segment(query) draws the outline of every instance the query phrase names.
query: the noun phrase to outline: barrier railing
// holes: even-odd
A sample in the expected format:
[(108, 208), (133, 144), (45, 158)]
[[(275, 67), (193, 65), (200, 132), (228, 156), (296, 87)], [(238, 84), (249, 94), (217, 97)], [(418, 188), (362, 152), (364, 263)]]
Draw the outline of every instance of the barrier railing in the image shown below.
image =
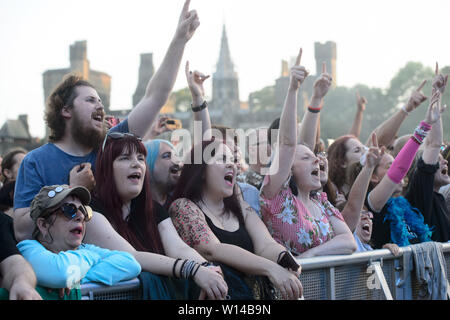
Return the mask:
[[(415, 271), (412, 259), (412, 249), (408, 247), (402, 247), (400, 256), (395, 257), (386, 249), (377, 250), (349, 255), (326, 256), (303, 259), (301, 261), (302, 270), (300, 278), (303, 286), (305, 300), (382, 300), (386, 299), (405, 300), (414, 300), (419, 298), (419, 286), (415, 276)], [(141, 298), (140, 283), (138, 279), (123, 282), (115, 286), (109, 287), (97, 284), (87, 284), (82, 286), (81, 290), (83, 299), (90, 300), (133, 300)], [(448, 276), (450, 273), (450, 243), (443, 243), (443, 248)]]

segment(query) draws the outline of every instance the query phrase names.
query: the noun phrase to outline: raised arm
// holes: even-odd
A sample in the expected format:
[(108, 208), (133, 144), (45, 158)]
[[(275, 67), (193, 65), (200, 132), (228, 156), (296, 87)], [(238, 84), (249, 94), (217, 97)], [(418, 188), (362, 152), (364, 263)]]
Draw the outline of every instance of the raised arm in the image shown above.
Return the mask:
[(434, 124), (428, 135), (426, 139), (425, 138), (424, 151), (422, 157), (425, 164), (437, 164), (443, 137), (442, 119), (441, 114), (446, 110), (446, 105), (441, 106), (441, 99), (443, 94), (445, 90), (448, 79), (448, 74), (446, 77), (439, 73), (438, 65), (436, 62), (435, 76), (433, 80), (432, 86), (433, 94), (439, 95), (439, 100), (438, 100), (436, 108), (433, 108), (433, 113), (434, 118), (439, 118)]
[(379, 212), (387, 202), (392, 195), (396, 187), (407, 173), (420, 146), (433, 125), (440, 119), (440, 109), (438, 105), (438, 102), (440, 98), (440, 92), (438, 91), (433, 95), (425, 118), (416, 129), (413, 135), (401, 150), (390, 167), (388, 171), (381, 181), (371, 192), (368, 197), (369, 204), (374, 211)]
[(295, 64), (291, 69), (291, 74), (290, 83), (281, 116), (279, 132), (275, 153), (270, 169), (270, 179), (268, 183), (263, 186), (262, 192), (270, 199), (274, 197), (277, 193), (290, 174), (292, 165), (294, 158), (297, 141), (297, 93), (300, 86), (308, 75), (308, 73), (304, 67), (300, 65), (302, 53), (301, 48)]
[[(307, 109), (305, 113), (300, 127), (299, 142), (306, 144), (310, 149), (312, 151), (314, 151), (315, 144), (316, 142), (317, 128), (319, 120), (319, 113), (323, 105), (323, 99), (330, 87), (332, 82), (332, 77), (327, 73), (325, 61), (322, 65), (322, 73), (320, 77), (315, 81), (313, 88), (313, 95), (310, 104)], [(281, 128), (281, 121), (280, 123), (280, 130)]]
[(366, 162), (354, 183), (350, 191), (347, 203), (341, 213), (351, 232), (353, 232), (360, 220), (361, 212), (363, 207), (366, 194), (373, 171), (376, 166), (380, 161), (384, 154), (384, 148), (380, 151), (378, 148), (378, 144), (376, 134), (372, 132), (372, 143), (366, 155)]
[[(377, 127), (374, 131), (377, 135), (379, 144), (380, 147), (389, 145), (396, 135), (401, 125), (406, 118), (408, 114), (414, 110), (423, 102), (428, 98), (420, 92), (426, 83), (425, 79), (417, 89), (413, 91), (410, 97), (407, 102), (406, 106), (396, 112), (389, 118)], [(370, 137), (366, 143), (367, 146), (370, 142)]]
[(203, 85), (203, 82), (211, 76), (206, 76), (198, 71), (191, 71), (189, 68), (189, 61), (186, 61), (185, 72), (188, 84), (192, 99), (192, 110), (194, 113), (194, 121), (200, 121), (202, 126), (202, 135), (204, 140), (208, 140), (211, 139), (211, 124), (210, 117), (205, 98), (205, 93)]
[(149, 82), (144, 96), (131, 112), (128, 118), (128, 123), (130, 132), (142, 137), (149, 131), (160, 110), (166, 102), (174, 85), (180, 65), (183, 54), (186, 44), (193, 35), (200, 23), (197, 14), (195, 10), (189, 11), (189, 6), (190, 0), (186, 0), (181, 13), (175, 35), (170, 44), (167, 52), (160, 67)]
[(359, 138), (360, 133), (361, 131), (363, 118), (363, 114), (365, 110), (367, 102), (367, 100), (365, 97), (361, 97), (359, 93), (359, 92), (356, 93), (357, 103), (357, 111), (354, 120), (353, 124), (349, 132), (349, 134), (353, 135), (358, 138)]

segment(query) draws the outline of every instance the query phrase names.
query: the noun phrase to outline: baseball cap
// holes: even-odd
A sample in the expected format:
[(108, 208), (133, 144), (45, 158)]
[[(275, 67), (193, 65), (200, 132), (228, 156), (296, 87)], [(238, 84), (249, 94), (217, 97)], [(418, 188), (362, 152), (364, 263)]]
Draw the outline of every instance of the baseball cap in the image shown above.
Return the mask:
[(34, 198), (31, 203), (30, 210), (30, 215), (34, 222), (40, 217), (50, 210), (49, 209), (57, 208), (66, 197), (70, 195), (74, 195), (81, 201), (83, 205), (89, 205), (91, 198), (89, 191), (84, 187), (80, 186), (74, 187), (70, 187), (67, 185), (53, 185), (51, 186), (44, 186)]

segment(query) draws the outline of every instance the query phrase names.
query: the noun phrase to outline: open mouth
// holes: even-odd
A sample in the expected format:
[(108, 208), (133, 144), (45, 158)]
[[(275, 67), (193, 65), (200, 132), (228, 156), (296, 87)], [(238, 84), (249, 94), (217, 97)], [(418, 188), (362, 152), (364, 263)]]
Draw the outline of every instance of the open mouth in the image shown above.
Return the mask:
[(180, 173), (181, 169), (181, 167), (177, 165), (173, 165), (175, 166), (170, 167), (169, 172), (172, 174), (176, 174)]
[(311, 173), (311, 175), (318, 177), (319, 177), (319, 175), (320, 169), (318, 168), (316, 169), (314, 169)]
[(141, 173), (135, 172), (137, 173), (134, 173), (128, 176), (127, 178), (131, 180), (136, 181), (137, 179), (137, 181), (141, 179)]
[(224, 178), (224, 180), (228, 183), (226, 184), (231, 185), (233, 184), (233, 180), (234, 176), (232, 173), (227, 173)]
[(104, 117), (103, 113), (95, 113), (92, 115), (92, 119), (99, 122), (103, 122)]
[(73, 234), (78, 235), (82, 235), (83, 229), (82, 227), (77, 227), (69, 231)]
[(365, 224), (362, 226), (362, 230), (367, 231), (365, 232), (370, 232), (370, 225), (369, 224)]
[(319, 167), (320, 171), (325, 171), (325, 167), (324, 164), (320, 164)]
[(448, 173), (448, 169), (449, 168), (445, 167), (441, 170), (441, 172), (443, 175), (447, 175)]

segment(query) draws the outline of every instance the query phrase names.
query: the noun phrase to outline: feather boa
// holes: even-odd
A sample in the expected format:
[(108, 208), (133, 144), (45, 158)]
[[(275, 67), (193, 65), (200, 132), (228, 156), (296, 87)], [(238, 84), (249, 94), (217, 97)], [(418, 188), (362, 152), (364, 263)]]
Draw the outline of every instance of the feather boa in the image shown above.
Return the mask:
[(417, 208), (412, 207), (408, 201), (403, 197), (398, 197), (396, 198), (390, 198), (387, 203), (387, 214), (386, 214), (383, 222), (389, 221), (391, 232), (391, 241), (401, 247), (410, 245), (410, 240), (415, 237), (408, 232), (407, 226), (418, 236), (420, 243), (423, 242), (431, 241), (432, 229), (428, 225), (424, 223), (424, 217)]

